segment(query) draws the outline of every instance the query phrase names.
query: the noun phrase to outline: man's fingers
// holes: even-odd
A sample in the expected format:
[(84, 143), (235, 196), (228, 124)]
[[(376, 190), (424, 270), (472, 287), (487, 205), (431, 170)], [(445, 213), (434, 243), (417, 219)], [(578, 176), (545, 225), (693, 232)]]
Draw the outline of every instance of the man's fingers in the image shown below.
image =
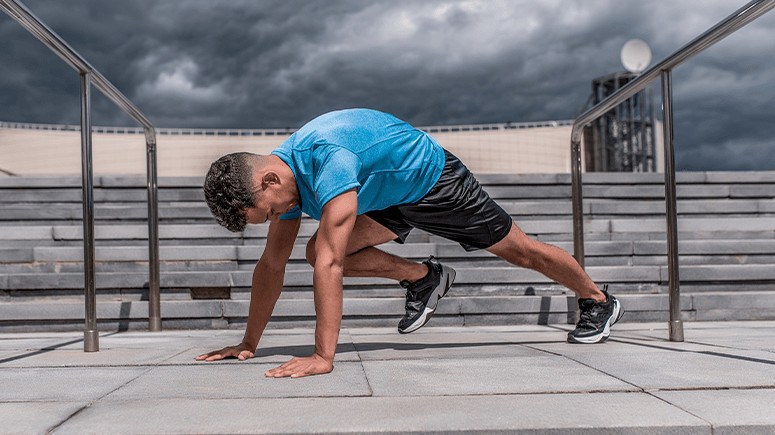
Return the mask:
[(297, 378), (307, 376), (311, 373), (307, 370), (309, 369), (303, 369), (301, 370), (296, 372), (290, 375), (292, 376), (289, 377), (293, 378)]
[(216, 361), (224, 359), (228, 357), (236, 357), (241, 360), (245, 360), (253, 357), (254, 353), (249, 350), (241, 350), (237, 347), (227, 347), (225, 348), (200, 355), (195, 358), (198, 361)]
[(251, 352), (247, 350), (242, 350), (237, 356), (239, 360), (243, 361), (253, 357), (254, 356), (253, 352)]
[(226, 355), (221, 353), (216, 353), (206, 358), (205, 361), (215, 361), (219, 360), (224, 359)]
[(269, 377), (286, 377), (290, 375), (293, 371), (295, 367), (299, 365), (299, 361), (295, 358), (273, 369), (268, 370), (265, 375)]
[(215, 352), (211, 352), (197, 356), (195, 359), (199, 361), (209, 361), (213, 360), (211, 358), (216, 355), (220, 355), (221, 351), (213, 351)]

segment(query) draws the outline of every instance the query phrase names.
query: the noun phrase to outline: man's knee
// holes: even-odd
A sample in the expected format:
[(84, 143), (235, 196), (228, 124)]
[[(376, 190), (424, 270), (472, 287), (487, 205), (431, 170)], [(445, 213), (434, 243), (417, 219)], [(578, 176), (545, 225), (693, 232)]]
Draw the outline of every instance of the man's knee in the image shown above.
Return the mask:
[(314, 267), (316, 258), (316, 253), (315, 249), (316, 237), (317, 233), (315, 233), (308, 242), (306, 246), (306, 259), (309, 264)]
[(530, 238), (521, 231), (515, 228), (504, 239), (489, 250), (496, 255), (509, 262), (520, 267), (531, 269), (535, 269), (542, 260), (541, 243)]

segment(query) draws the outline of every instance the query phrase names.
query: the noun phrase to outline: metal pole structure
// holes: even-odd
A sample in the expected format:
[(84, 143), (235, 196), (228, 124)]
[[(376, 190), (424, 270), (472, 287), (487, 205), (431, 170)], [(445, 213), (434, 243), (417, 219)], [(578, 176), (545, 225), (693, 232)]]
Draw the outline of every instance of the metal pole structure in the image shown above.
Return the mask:
[(152, 331), (160, 331), (159, 287), (158, 210), (156, 188), (156, 135), (154, 127), (145, 115), (110, 82), (57, 34), (46, 25), (18, 0), (0, 0), (0, 11), (4, 12), (26, 29), (80, 74), (82, 83), (82, 141), (84, 208), (84, 258), (86, 305), (85, 351), (98, 351), (98, 332), (96, 328), (96, 306), (94, 270), (93, 201), (91, 148), (90, 87), (94, 87), (145, 128), (148, 155), (149, 245), (149, 267), (150, 271), (149, 286), (149, 326)]
[(581, 267), (585, 268), (584, 253), (583, 209), (582, 175), (581, 160), (581, 145), (579, 140), (573, 141), (571, 149), (572, 194), (574, 246), (574, 257)]
[(99, 352), (99, 336), (96, 321), (95, 255), (94, 218), (92, 147), (91, 118), (91, 73), (80, 73), (81, 89), (81, 143), (82, 165), (83, 217), (84, 269), (85, 293), (85, 313), (84, 352)]
[[(583, 270), (585, 267), (584, 239), (583, 220), (583, 202), (581, 160), (581, 149), (580, 138), (572, 143), (571, 152), (572, 194), (573, 227), (574, 241), (574, 257)], [(572, 324), (576, 323), (578, 316), (578, 304), (576, 295), (569, 295), (567, 299), (568, 307), (567, 323)]]
[(158, 223), (158, 195), (156, 160), (156, 137), (154, 129), (145, 128), (146, 139), (147, 161), (147, 189), (148, 211), (149, 261), (149, 330), (155, 332), (161, 331), (160, 298), (159, 244)]
[(677, 231), (676, 183), (675, 176), (673, 132), (672, 94), (671, 69), (666, 69), (661, 72), (664, 132), (665, 180), (665, 188), (667, 231), (668, 259), (669, 287), (669, 340), (683, 342), (684, 338), (680, 308), (679, 263)]

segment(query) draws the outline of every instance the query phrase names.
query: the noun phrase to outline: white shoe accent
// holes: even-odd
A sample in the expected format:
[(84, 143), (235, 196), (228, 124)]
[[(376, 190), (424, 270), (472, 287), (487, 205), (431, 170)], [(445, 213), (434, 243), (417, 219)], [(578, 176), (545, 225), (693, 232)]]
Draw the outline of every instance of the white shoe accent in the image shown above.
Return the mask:
[(620, 311), (620, 303), (617, 298), (614, 302), (614, 306), (612, 315), (607, 322), (603, 332), (603, 339), (610, 337), (610, 327), (614, 324), (619, 320), (621, 316)]
[(435, 311), (435, 307), (432, 309), (426, 306), (421, 315), (407, 328), (399, 332), (405, 333), (409, 333), (414, 331), (418, 329), (423, 326), (426, 321), (425, 319)]
[(424, 309), (422, 314), (408, 327), (403, 330), (399, 329), (400, 333), (405, 334), (413, 332), (423, 326), (429, 319), (435, 311), (441, 298), (445, 296), (453, 283), (456, 276), (456, 272), (453, 268), (443, 265), (442, 268), (439, 284), (429, 298), (428, 303)]
[(612, 315), (609, 318), (602, 332), (598, 334), (586, 337), (576, 337), (569, 334), (568, 337), (569, 341), (576, 343), (589, 344), (594, 344), (606, 340), (610, 335), (610, 327), (620, 319), (622, 314), (620, 302), (615, 298)]

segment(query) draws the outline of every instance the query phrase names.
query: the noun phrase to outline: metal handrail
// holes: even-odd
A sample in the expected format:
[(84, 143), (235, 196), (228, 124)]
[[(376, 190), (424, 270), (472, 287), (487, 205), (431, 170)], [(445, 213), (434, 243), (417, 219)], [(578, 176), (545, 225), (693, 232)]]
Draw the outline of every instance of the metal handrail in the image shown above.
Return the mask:
[(161, 331), (158, 219), (158, 201), (156, 145), (156, 129), (145, 115), (109, 81), (58, 35), (46, 25), (18, 0), (0, 0), (0, 9), (16, 21), (79, 73), (81, 82), (81, 127), (83, 204), (85, 307), (84, 351), (90, 352), (99, 350), (99, 337), (96, 322), (95, 255), (94, 224), (93, 177), (92, 163), (91, 86), (95, 87), (110, 100), (144, 127), (146, 144), (149, 235), (149, 330), (154, 331)]
[(669, 329), (669, 340), (674, 341), (683, 341), (683, 328), (680, 316), (680, 297), (678, 264), (676, 194), (673, 141), (672, 96), (672, 69), (764, 14), (775, 7), (775, 0), (753, 0), (720, 22), (650, 69), (579, 116), (573, 124), (571, 135), (571, 159), (574, 243), (574, 254), (580, 265), (584, 266), (583, 203), (581, 172), (581, 144), (582, 128), (644, 89), (660, 76), (662, 83), (663, 116), (664, 124), (665, 182), (666, 194), (670, 314)]

